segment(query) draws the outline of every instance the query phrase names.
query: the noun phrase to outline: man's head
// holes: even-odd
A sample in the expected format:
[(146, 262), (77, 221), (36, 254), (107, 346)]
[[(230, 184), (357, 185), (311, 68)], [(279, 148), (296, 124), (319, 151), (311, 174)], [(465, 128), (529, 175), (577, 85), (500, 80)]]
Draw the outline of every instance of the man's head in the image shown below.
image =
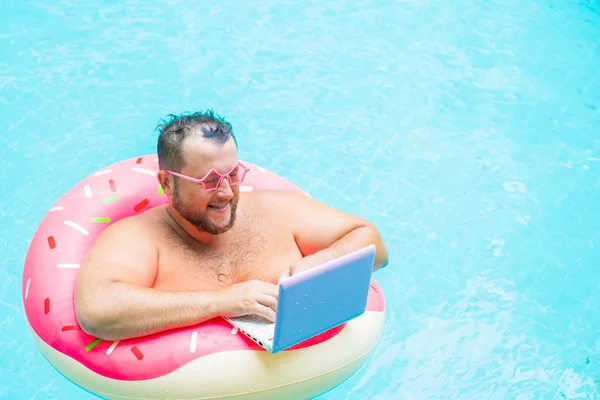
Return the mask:
[[(214, 188), (214, 183), (218, 182), (220, 176), (233, 171), (230, 176), (233, 180), (238, 174), (245, 172), (238, 162), (237, 143), (230, 124), (210, 111), (190, 114), (172, 115), (158, 126), (160, 132), (157, 148), (159, 167), (159, 181), (170, 200), (172, 208), (182, 217), (201, 232), (206, 232), (214, 235), (226, 232), (234, 225), (239, 195), (239, 185), (232, 185), (226, 177), (221, 180), (221, 184)], [(187, 178), (198, 180), (204, 178), (204, 184), (195, 182)]]

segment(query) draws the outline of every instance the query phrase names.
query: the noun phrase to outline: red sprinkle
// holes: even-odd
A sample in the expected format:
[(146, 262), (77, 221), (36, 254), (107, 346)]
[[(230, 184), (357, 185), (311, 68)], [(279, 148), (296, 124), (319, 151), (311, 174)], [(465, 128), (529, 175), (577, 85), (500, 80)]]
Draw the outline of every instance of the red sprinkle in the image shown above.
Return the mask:
[(54, 249), (56, 246), (55, 240), (53, 236), (49, 236), (47, 240), (48, 240), (48, 242), (50, 249)]
[(50, 299), (48, 298), (47, 297), (44, 301), (44, 313), (47, 314), (49, 313), (50, 309)]
[(116, 187), (114, 182), (115, 181), (111, 179), (110, 181), (109, 179), (109, 182), (110, 188), (112, 192), (116, 192)]
[(135, 355), (138, 360), (142, 360), (144, 356), (139, 349), (135, 346), (131, 348), (132, 353)]
[(136, 161), (136, 164), (141, 164), (143, 157), (139, 157)]
[(62, 331), (69, 331), (78, 330), (80, 329), (79, 326), (75, 325), (67, 325), (62, 327)]
[(149, 200), (148, 199), (144, 199), (134, 207), (134, 211), (137, 212), (141, 211), (144, 208), (149, 204)]

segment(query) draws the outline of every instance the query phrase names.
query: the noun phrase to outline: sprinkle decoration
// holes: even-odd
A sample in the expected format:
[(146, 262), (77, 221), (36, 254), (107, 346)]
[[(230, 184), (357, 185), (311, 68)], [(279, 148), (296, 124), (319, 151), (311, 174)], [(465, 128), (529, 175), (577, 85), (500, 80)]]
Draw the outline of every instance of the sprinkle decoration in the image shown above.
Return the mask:
[(139, 212), (145, 208), (149, 203), (149, 201), (148, 199), (144, 199), (135, 206), (134, 209), (135, 212)]
[(72, 331), (81, 329), (76, 325), (66, 325), (68, 326), (63, 326), (61, 330), (64, 332), (67, 331)]
[(80, 264), (72, 263), (60, 263), (62, 264), (57, 264), (56, 268), (61, 269), (76, 269), (80, 267)]
[(91, 198), (93, 197), (93, 193), (90, 186), (89, 185), (85, 185), (84, 187), (84, 191), (87, 198)]
[(108, 355), (112, 354), (112, 353), (120, 341), (114, 341), (108, 349), (107, 348), (106, 355)]
[(86, 346), (85, 351), (88, 352), (92, 349), (103, 340), (99, 339), (97, 339), (95, 340)]
[(72, 221), (68, 220), (66, 220), (62, 223), (78, 231), (84, 235), (89, 235), (89, 233), (86, 229)]
[(105, 203), (103, 204), (114, 202), (120, 200), (120, 196), (115, 196), (109, 197), (102, 199), (102, 203)]
[(137, 172), (145, 174), (151, 176), (156, 176), (156, 172), (154, 171), (142, 168), (132, 167), (131, 170)]
[(111, 221), (109, 217), (95, 217), (90, 219), (91, 222), (109, 222)]
[(142, 360), (144, 356), (139, 349), (135, 346), (131, 348), (131, 352), (135, 355), (138, 360)]

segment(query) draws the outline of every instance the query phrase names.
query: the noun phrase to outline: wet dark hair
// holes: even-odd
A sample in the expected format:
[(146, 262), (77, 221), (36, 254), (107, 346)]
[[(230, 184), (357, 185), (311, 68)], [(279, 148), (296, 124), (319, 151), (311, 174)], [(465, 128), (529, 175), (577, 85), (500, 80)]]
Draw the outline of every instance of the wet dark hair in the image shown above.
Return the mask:
[(166, 119), (162, 119), (157, 128), (160, 134), (158, 140), (157, 149), (159, 168), (179, 172), (185, 164), (183, 153), (183, 141), (191, 135), (196, 135), (207, 139), (214, 143), (222, 145), (232, 137), (237, 148), (237, 142), (231, 124), (211, 110), (203, 111), (199, 111), (194, 113), (184, 113), (179, 115), (169, 114)]

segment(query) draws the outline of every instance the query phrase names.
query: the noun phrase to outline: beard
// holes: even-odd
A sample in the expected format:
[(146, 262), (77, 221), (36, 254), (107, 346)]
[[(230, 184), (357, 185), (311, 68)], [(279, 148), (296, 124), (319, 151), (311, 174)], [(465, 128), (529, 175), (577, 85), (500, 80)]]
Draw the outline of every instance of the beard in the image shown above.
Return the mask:
[(202, 212), (194, 209), (194, 207), (189, 207), (182, 203), (181, 199), (178, 195), (178, 193), (174, 193), (173, 200), (173, 208), (186, 220), (196, 228), (199, 232), (206, 232), (213, 235), (216, 235), (224, 233), (230, 230), (234, 225), (236, 218), (236, 212), (239, 198), (235, 197), (229, 201), (230, 213), (229, 221), (225, 224), (215, 224), (208, 215), (207, 211)]

